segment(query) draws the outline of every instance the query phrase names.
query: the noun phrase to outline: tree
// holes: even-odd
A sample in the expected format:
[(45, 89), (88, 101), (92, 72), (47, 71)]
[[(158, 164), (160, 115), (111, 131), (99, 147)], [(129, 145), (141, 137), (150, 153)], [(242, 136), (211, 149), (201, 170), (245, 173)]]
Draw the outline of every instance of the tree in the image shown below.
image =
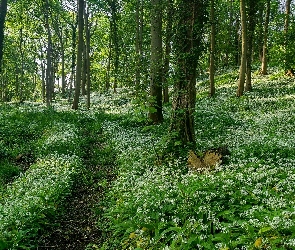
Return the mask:
[(246, 81), (246, 85), (245, 90), (248, 91), (252, 90), (252, 78), (251, 74), (252, 68), (252, 62), (253, 46), (253, 42), (255, 27), (256, 22), (255, 21), (256, 9), (256, 5), (259, 0), (248, 0), (248, 15), (247, 34), (247, 44), (246, 67), (246, 74), (247, 76)]
[(77, 110), (78, 108), (79, 99), (80, 95), (80, 90), (82, 74), (82, 67), (84, 40), (83, 41), (84, 21), (84, 17), (83, 19), (84, 11), (84, 0), (78, 0), (78, 43), (77, 58), (76, 71), (76, 75), (75, 94), (72, 109)]
[(285, 7), (285, 16), (284, 33), (285, 38), (284, 36), (285, 58), (285, 68), (286, 72), (289, 71), (291, 71), (292, 73), (293, 70), (291, 66), (291, 62), (289, 61), (293, 60), (289, 57), (292, 57), (293, 59), (293, 55), (290, 55), (289, 50), (289, 25), (290, 21), (291, 5), (291, 1), (293, 0), (286, 0)]
[(85, 52), (86, 58), (85, 57), (86, 69), (86, 78), (87, 96), (87, 107), (89, 110), (90, 106), (90, 94), (91, 88), (90, 90), (91, 84), (90, 69), (91, 64), (90, 59), (90, 42), (91, 36), (90, 32), (89, 15), (89, 11), (88, 7), (86, 12), (86, 7), (85, 9), (85, 14), (84, 12), (85, 20), (85, 34), (86, 40), (85, 45), (86, 54)]
[(114, 80), (113, 89), (116, 94), (117, 82), (118, 75), (119, 59), (119, 46), (118, 27), (118, 4), (117, 0), (108, 0), (109, 5), (111, 14), (110, 21), (110, 31), (111, 43), (114, 48), (113, 51), (114, 71)]
[(7, 0), (1, 0), (0, 3), (0, 74), (2, 70), (2, 62), (3, 54), (4, 36), (4, 29), (5, 19), (7, 11)]
[(135, 59), (135, 81), (136, 89), (139, 90), (141, 74), (141, 66), (142, 50), (143, 26), (143, 5), (142, 0), (136, 0), (136, 7), (135, 16), (136, 28), (135, 47), (136, 58)]
[(52, 101), (53, 82), (52, 71), (52, 40), (51, 29), (49, 23), (49, 10), (50, 6), (49, 4), (49, 0), (46, 0), (45, 6), (45, 25), (47, 33), (47, 52), (46, 56), (47, 60), (46, 75), (46, 102), (47, 106), (50, 106)]
[(245, 0), (240, 0), (240, 11), (241, 17), (242, 37), (242, 51), (240, 68), (239, 73), (239, 77), (237, 95), (238, 97), (242, 96), (244, 91), (245, 77), (246, 70), (247, 54), (247, 32), (246, 13), (246, 7)]
[(261, 73), (261, 74), (266, 75), (267, 73), (267, 48), (268, 32), (268, 28), (270, 16), (270, 0), (267, 0), (266, 3), (266, 10), (264, 23), (263, 40), (262, 58)]
[(166, 6), (166, 20), (165, 41), (165, 54), (163, 55), (164, 59), (163, 64), (163, 82), (162, 80), (163, 86), (163, 99), (164, 103), (168, 103), (169, 101), (168, 82), (170, 65), (171, 49), (171, 42), (173, 35), (173, 29), (172, 24), (173, 26), (173, 15), (174, 11), (173, 4), (173, 0), (168, 0)]
[(162, 57), (163, 54), (162, 49), (162, 0), (151, 0), (152, 7), (151, 14), (151, 57), (150, 80), (150, 94), (151, 98), (150, 105), (149, 117), (155, 124), (163, 121), (162, 106)]
[(196, 98), (196, 70), (199, 58), (202, 51), (202, 38), (204, 26), (206, 19), (206, 11), (205, 0), (182, 0), (178, 2), (175, 27), (176, 27), (174, 45), (175, 43), (176, 69), (176, 76), (174, 87), (175, 96), (173, 102), (173, 112), (170, 131), (172, 136), (172, 142), (176, 145), (195, 145), (194, 115)]
[(209, 95), (212, 96), (215, 94), (214, 74), (215, 72), (214, 58), (215, 54), (215, 18), (214, 11), (215, 13), (214, 6), (214, 0), (211, 0), (210, 5), (210, 13), (211, 31), (211, 36), (210, 55), (210, 65), (209, 69), (210, 73), (209, 72), (210, 84), (210, 91)]

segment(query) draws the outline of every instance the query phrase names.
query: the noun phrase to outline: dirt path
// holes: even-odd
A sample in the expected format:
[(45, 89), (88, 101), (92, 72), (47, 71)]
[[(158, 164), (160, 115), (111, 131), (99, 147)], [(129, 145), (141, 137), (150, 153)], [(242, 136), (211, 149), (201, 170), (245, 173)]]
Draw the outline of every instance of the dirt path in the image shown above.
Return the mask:
[(105, 198), (105, 194), (114, 179), (113, 166), (107, 164), (105, 165), (96, 165), (97, 161), (96, 156), (92, 155), (93, 147), (103, 147), (94, 143), (89, 146), (87, 155), (89, 156), (85, 161), (85, 165), (86, 167), (80, 179), (76, 181), (72, 194), (63, 203), (63, 207), (64, 207), (59, 216), (55, 218), (52, 224), (43, 234), (38, 241), (38, 245), (37, 249), (73, 250), (98, 249), (106, 237), (105, 233), (98, 227), (97, 223), (101, 215), (102, 214), (98, 212), (103, 210), (102, 205)]

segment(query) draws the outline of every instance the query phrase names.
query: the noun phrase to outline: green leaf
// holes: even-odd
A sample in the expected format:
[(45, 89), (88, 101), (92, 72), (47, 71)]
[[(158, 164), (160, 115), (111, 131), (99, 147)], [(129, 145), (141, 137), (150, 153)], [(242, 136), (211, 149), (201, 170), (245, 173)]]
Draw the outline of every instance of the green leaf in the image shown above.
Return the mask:
[(265, 228), (261, 228), (258, 233), (261, 234), (269, 231), (272, 230), (272, 227), (263, 227)]
[(178, 146), (182, 145), (182, 142), (180, 141), (175, 141), (174, 144), (174, 146)]

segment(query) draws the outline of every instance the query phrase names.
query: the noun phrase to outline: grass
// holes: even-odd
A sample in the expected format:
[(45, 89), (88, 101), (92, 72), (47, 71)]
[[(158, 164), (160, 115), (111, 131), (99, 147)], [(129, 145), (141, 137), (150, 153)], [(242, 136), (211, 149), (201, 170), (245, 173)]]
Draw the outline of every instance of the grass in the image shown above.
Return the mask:
[[(146, 106), (139, 103), (130, 93), (122, 91), (117, 94), (92, 94), (92, 110), (73, 112), (63, 105), (56, 104), (51, 110), (37, 104), (26, 104), (22, 105), (8, 104), (0, 106), (0, 249), (36, 248), (34, 240), (50, 224), (52, 219), (63, 205), (64, 200), (71, 192), (73, 183), (81, 180), (81, 173), (85, 174), (83, 166), (91, 153), (91, 164), (103, 164), (105, 169), (116, 163), (117, 169), (110, 168), (117, 176), (110, 189), (103, 172), (86, 178), (92, 186), (96, 184), (108, 190), (107, 198), (94, 208), (98, 215), (98, 224), (105, 234), (105, 242), (100, 246), (91, 243), (87, 249), (179, 249), (295, 249), (295, 189), (295, 144), (294, 79), (286, 78), (277, 72), (267, 77), (254, 74), (253, 90), (240, 98), (235, 97), (237, 72), (226, 72), (216, 78), (217, 95), (209, 99), (206, 79), (197, 83), (196, 124), (196, 152), (227, 145), (231, 154), (226, 163), (205, 174), (196, 174), (187, 169), (187, 151), (182, 156), (168, 155), (164, 161), (160, 154), (165, 148), (171, 107), (167, 105), (164, 109), (165, 122), (160, 125), (147, 125), (146, 120)], [(104, 132), (105, 140), (100, 147), (91, 147), (97, 134)], [(19, 155), (30, 156), (28, 164), (17, 161)]]

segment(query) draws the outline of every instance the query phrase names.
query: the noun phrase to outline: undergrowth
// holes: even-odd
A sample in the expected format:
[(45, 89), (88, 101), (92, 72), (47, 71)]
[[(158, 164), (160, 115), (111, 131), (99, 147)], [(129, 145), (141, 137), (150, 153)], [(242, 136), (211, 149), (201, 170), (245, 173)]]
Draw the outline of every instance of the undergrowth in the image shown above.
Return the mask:
[[(160, 125), (150, 125), (146, 120), (146, 106), (134, 101), (134, 96), (122, 91), (117, 94), (92, 95), (92, 107), (90, 111), (75, 112), (58, 104), (50, 109), (38, 104), (0, 105), (0, 249), (35, 248), (35, 237), (51, 224), (51, 220), (62, 208), (64, 199), (70, 194), (74, 182), (87, 181), (109, 190), (109, 183), (103, 179), (105, 172), (98, 172), (92, 177), (82, 169), (90, 153), (92, 164), (103, 164), (105, 170), (117, 163), (117, 169), (110, 168), (117, 176), (107, 194), (108, 198), (102, 201), (94, 208), (98, 215), (98, 225), (104, 233), (105, 241), (101, 247), (91, 243), (87, 249), (179, 249), (295, 249), (295, 234), (294, 187), (295, 183), (294, 96), (295, 85), (294, 79), (286, 78), (279, 72), (267, 77), (254, 74), (253, 90), (240, 98), (235, 98), (237, 72), (229, 72), (216, 78), (217, 94), (212, 98), (208, 98), (208, 85), (205, 80), (197, 83), (196, 123), (196, 153), (226, 145), (230, 152), (227, 163), (220, 166), (211, 172), (200, 174), (189, 171), (187, 167), (187, 153), (184, 149), (182, 156), (164, 155), (169, 127), (170, 105), (164, 107), (165, 122)], [(94, 143), (95, 133), (107, 133), (106, 139), (100, 147), (88, 147)], [(89, 175), (83, 179), (84, 174)]]
[[(284, 78), (282, 75), (274, 78), (254, 75), (253, 92), (246, 92), (242, 98), (235, 97), (236, 87), (236, 76), (232, 73), (217, 78), (217, 95), (208, 99), (208, 85), (199, 82), (196, 109), (196, 152), (227, 145), (231, 154), (227, 164), (222, 165), (212, 172), (204, 174), (198, 174), (188, 171), (185, 158), (168, 157), (164, 162), (159, 161), (157, 156), (166, 145), (163, 139), (167, 132), (167, 123), (155, 126), (135, 126), (138, 115), (134, 115), (129, 103), (107, 109), (108, 114), (121, 118), (104, 122), (104, 128), (112, 137), (118, 151), (118, 177), (109, 195), (109, 203), (106, 215), (109, 221), (111, 236), (101, 249), (264, 249), (293, 249), (295, 245), (295, 233), (294, 186), (295, 182), (294, 97), (295, 84), (293, 79)], [(112, 97), (121, 99), (120, 95)]]
[[(95, 116), (85, 112), (77, 112), (54, 108), (48, 109), (41, 105), (26, 103), (22, 105), (6, 104), (0, 106), (1, 122), (0, 128), (2, 151), (0, 174), (1, 179), (0, 200), (0, 249), (29, 249), (36, 248), (38, 237), (52, 222), (56, 215), (62, 212), (65, 198), (71, 194), (74, 183), (81, 180), (81, 175), (85, 174), (82, 165), (89, 154), (88, 147), (92, 143), (94, 136), (102, 133), (100, 121), (96, 121)], [(24, 162), (27, 158), (30, 162)]]

